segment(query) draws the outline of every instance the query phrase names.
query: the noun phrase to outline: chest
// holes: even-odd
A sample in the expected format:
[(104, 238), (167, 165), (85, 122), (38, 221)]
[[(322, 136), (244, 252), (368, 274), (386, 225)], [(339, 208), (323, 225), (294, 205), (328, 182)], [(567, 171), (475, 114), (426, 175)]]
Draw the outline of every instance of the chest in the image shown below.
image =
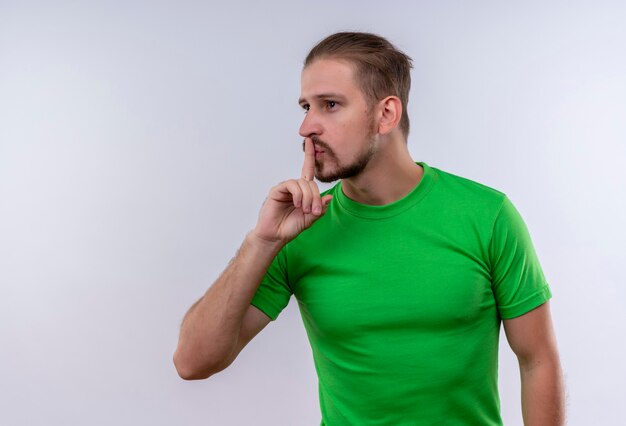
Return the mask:
[(392, 330), (441, 331), (452, 331), (469, 327), (495, 305), (488, 269), (481, 257), (480, 248), (454, 240), (454, 236), (439, 235), (433, 231), (414, 229), (391, 233), (369, 229), (367, 233), (353, 235), (349, 238), (337, 238), (313, 255), (309, 247), (301, 247), (302, 253), (295, 253), (290, 272), (290, 279), (304, 319), (319, 337), (342, 338)]

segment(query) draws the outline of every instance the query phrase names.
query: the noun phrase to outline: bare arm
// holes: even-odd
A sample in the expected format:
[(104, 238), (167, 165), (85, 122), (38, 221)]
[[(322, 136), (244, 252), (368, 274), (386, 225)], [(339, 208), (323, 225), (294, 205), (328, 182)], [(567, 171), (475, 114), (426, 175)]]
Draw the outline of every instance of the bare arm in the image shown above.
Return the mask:
[(503, 321), (508, 342), (518, 359), (520, 368), (522, 391), (522, 412), (525, 426), (559, 426), (565, 423), (564, 394), (562, 375), (559, 357), (549, 309), (549, 301), (537, 308), (519, 317)]
[[(186, 379), (203, 379), (223, 369), (232, 362), (241, 349), (238, 345), (244, 317), (251, 306), (250, 302), (267, 268), (280, 248), (262, 241), (249, 234), (244, 241), (238, 253), (215, 283), (208, 290), (188, 311), (181, 327), (178, 346), (174, 355), (174, 362), (180, 376)], [(258, 315), (248, 319), (247, 324), (250, 339), (269, 322), (269, 318), (263, 314), (267, 320)]]
[(276, 255), (285, 244), (307, 228), (325, 212), (330, 196), (321, 197), (314, 179), (314, 148), (311, 140), (307, 138), (302, 179), (286, 181), (272, 188), (259, 214), (259, 218), (255, 229), (247, 235), (238, 253), (215, 283), (210, 287), (203, 297), (194, 304), (186, 314), (182, 324), (177, 348), (174, 355), (174, 363), (180, 376), (185, 379), (204, 379), (229, 366), (246, 344), (269, 323), (269, 317), (250, 304), (267, 269)]

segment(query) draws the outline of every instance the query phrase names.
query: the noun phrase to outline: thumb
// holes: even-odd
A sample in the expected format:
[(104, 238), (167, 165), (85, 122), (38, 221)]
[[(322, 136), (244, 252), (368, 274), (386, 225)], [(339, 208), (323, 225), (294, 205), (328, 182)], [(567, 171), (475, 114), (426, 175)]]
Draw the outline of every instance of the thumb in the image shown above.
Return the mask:
[(324, 213), (327, 209), (330, 204), (333, 197), (332, 195), (328, 194), (324, 196), (323, 196), (321, 200), (322, 204), (322, 212)]

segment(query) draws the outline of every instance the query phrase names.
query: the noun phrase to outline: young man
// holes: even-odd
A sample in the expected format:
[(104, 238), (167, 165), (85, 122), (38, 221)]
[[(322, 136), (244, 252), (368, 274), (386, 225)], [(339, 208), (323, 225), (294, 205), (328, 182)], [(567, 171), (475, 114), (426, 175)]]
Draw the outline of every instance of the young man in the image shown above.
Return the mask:
[[(328, 425), (501, 425), (497, 384), (498, 335), (502, 321), (508, 340), (519, 360), (522, 382), (522, 412), (526, 425), (561, 425), (564, 420), (560, 366), (547, 303), (551, 295), (523, 221), (504, 193), (412, 160), (407, 149), (409, 122), (407, 114), (411, 59), (379, 36), (363, 33), (337, 33), (320, 42), (308, 55), (302, 74), (300, 103), (306, 114), (299, 132), (304, 139), (305, 155), (301, 178), (288, 180), (272, 188), (260, 212), (256, 227), (248, 234), (235, 258), (204, 296), (193, 305), (184, 319), (174, 360), (178, 373), (185, 379), (204, 379), (227, 367), (251, 339), (283, 310), (292, 294), (297, 298), (311, 346), (318, 375), (322, 423)], [(341, 180), (334, 188), (321, 195), (313, 178), (326, 182)]]

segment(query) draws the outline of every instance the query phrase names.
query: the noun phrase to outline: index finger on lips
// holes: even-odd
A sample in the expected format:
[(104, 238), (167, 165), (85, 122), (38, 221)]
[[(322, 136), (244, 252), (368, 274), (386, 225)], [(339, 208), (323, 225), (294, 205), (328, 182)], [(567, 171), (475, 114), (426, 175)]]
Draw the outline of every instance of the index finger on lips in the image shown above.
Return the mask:
[(304, 138), (304, 162), (301, 175), (302, 179), (309, 181), (313, 181), (315, 174), (315, 150), (313, 142), (310, 138)]

